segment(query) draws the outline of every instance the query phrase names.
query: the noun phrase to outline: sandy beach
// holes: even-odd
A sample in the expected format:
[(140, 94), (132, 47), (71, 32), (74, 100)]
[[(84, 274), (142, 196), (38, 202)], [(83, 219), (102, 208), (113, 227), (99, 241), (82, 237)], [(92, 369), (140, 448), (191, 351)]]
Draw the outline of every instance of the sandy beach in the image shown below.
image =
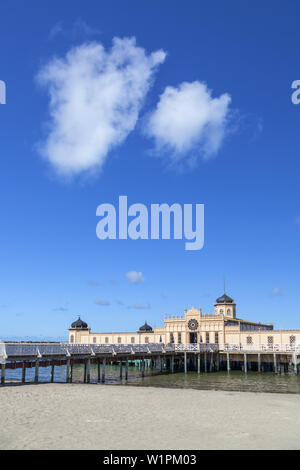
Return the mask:
[(300, 449), (300, 404), (299, 395), (231, 392), (123, 386), (67, 384), (38, 384), (40, 385), (8, 386), (0, 389), (0, 449), (7, 449), (184, 449)]

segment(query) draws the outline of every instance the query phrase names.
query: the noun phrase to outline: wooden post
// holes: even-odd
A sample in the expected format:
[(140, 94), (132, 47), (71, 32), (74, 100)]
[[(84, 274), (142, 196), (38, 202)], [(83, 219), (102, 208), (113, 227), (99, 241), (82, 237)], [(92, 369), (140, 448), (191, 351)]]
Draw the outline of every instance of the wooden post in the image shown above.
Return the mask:
[(184, 355), (184, 372), (186, 375), (187, 371), (187, 353), (185, 350)]
[(163, 370), (163, 359), (161, 355), (160, 357), (160, 372), (164, 371)]
[(218, 352), (216, 355), (216, 368), (218, 372), (220, 369), (220, 355)]
[(128, 380), (128, 357), (126, 360), (125, 376), (125, 380)]
[(227, 372), (230, 372), (230, 356), (228, 352), (227, 353)]
[(142, 377), (146, 376), (145, 375), (145, 360), (143, 357), (141, 365), (142, 371)]
[(87, 383), (90, 383), (90, 372), (91, 360), (92, 359), (88, 358), (87, 363)]
[(210, 372), (214, 371), (213, 370), (213, 353), (211, 353), (210, 362)]
[(1, 366), (1, 385), (4, 385), (5, 383), (5, 363), (2, 363)]
[(54, 381), (54, 369), (55, 367), (53, 362), (52, 361), (51, 368), (51, 377), (50, 379), (52, 384)]
[(105, 381), (106, 364), (106, 359), (103, 359), (102, 368), (102, 383), (106, 382)]
[(69, 383), (71, 382), (70, 377), (70, 366), (71, 368), (70, 358), (67, 359), (66, 370), (66, 382)]
[(247, 373), (247, 355), (248, 354), (244, 353), (244, 372)]
[(258, 371), (260, 374), (261, 370), (261, 355), (262, 354), (258, 353)]
[(87, 377), (87, 363), (85, 360), (84, 365), (84, 383), (86, 383)]
[(39, 373), (39, 359), (36, 359), (35, 366), (35, 383), (38, 383)]
[(277, 373), (277, 362), (276, 358), (277, 360), (276, 355), (276, 354), (275, 351), (273, 355), (274, 363), (274, 371), (276, 375)]
[(198, 353), (197, 362), (197, 373), (200, 374), (201, 368), (201, 358), (200, 353)]
[(101, 376), (100, 363), (100, 359), (98, 359), (97, 362), (97, 382), (100, 383), (101, 381)]
[(26, 371), (25, 362), (23, 362), (22, 367), (22, 383), (24, 384), (26, 381)]
[(122, 360), (120, 360), (120, 379), (122, 379), (122, 373), (123, 375), (122, 367), (123, 363), (122, 365)]
[(174, 355), (172, 355), (170, 359), (170, 367), (171, 373), (174, 373)]
[(204, 365), (205, 373), (207, 373), (207, 354), (205, 351), (204, 356)]
[(293, 357), (294, 372), (297, 376), (298, 371), (297, 362), (297, 357), (296, 352), (294, 352)]

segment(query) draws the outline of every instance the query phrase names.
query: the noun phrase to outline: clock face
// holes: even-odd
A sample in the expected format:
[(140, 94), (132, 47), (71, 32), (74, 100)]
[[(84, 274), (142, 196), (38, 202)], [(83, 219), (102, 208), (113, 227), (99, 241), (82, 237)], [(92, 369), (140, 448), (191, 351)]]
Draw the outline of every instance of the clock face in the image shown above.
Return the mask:
[(195, 319), (191, 319), (190, 321), (189, 319), (188, 326), (190, 330), (196, 330), (198, 327), (198, 321)]

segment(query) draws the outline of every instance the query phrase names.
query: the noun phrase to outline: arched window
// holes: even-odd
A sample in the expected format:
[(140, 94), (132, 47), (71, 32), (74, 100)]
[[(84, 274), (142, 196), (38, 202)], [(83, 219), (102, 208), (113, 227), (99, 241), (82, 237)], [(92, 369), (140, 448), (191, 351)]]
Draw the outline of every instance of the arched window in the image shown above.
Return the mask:
[(74, 343), (74, 335), (71, 335), (70, 338), (70, 343)]
[(228, 307), (227, 312), (227, 314), (230, 315), (231, 313), (231, 311)]
[(131, 337), (131, 343), (135, 344), (133, 343), (135, 343), (135, 338), (133, 337)]
[(220, 309), (219, 313), (222, 315), (223, 315), (224, 311), (223, 309)]
[(170, 333), (170, 343), (174, 343), (174, 334), (172, 333)]
[(149, 338), (147, 337), (145, 337), (145, 343), (149, 343)]
[(107, 337), (105, 337), (105, 343), (109, 343), (109, 338)]
[(95, 344), (97, 340), (96, 337), (93, 337), (93, 343)]
[(118, 342), (120, 345), (121, 341), (121, 337), (118, 337)]
[(295, 344), (296, 340), (296, 337), (294, 336), (290, 336), (290, 344), (291, 346)]

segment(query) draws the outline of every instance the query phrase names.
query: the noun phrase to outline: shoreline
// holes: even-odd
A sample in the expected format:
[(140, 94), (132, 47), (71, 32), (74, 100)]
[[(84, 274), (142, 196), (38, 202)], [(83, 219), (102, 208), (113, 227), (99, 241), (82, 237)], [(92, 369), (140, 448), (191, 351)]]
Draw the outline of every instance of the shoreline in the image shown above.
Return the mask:
[(144, 450), (151, 449), (155, 450), (236, 449), (300, 449), (300, 405), (298, 396), (294, 394), (220, 391), (136, 386), (120, 387), (113, 385), (46, 383), (25, 386), (9, 385), (0, 389), (0, 413), (2, 424), (0, 432), (0, 449), (55, 449)]

